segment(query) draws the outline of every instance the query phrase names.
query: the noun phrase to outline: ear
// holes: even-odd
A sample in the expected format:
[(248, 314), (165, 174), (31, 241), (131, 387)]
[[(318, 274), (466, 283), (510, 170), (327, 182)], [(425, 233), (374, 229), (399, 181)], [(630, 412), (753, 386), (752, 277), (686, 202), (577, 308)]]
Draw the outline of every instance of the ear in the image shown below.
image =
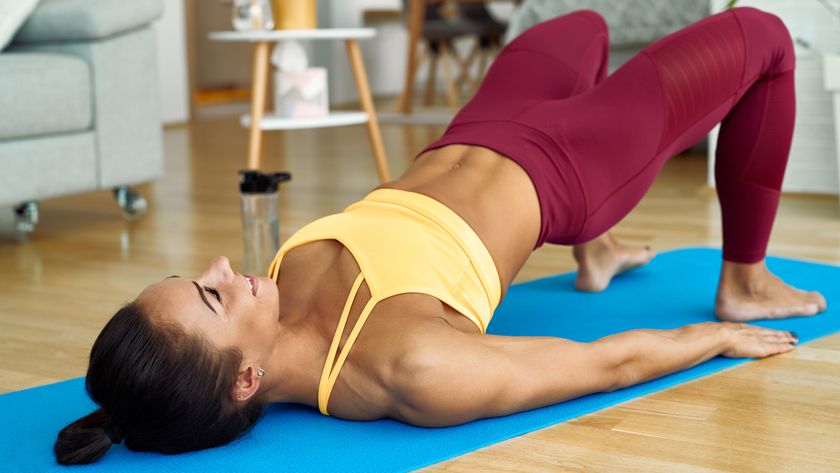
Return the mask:
[(257, 371), (252, 365), (246, 365), (238, 372), (235, 384), (231, 393), (232, 400), (239, 402), (245, 402), (256, 394), (259, 388), (261, 378), (257, 375)]

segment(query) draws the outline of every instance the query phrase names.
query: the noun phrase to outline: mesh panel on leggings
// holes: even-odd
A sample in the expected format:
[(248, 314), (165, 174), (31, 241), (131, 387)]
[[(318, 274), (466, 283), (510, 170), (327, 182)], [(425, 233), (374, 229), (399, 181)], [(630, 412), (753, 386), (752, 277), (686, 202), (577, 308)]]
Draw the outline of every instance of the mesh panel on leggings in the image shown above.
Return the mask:
[[(647, 48), (649, 56), (656, 66), (661, 79), (666, 107), (664, 128), (658, 151), (666, 147), (688, 128), (733, 94), (741, 81), (745, 63), (745, 49), (743, 36), (737, 19), (732, 15), (719, 15), (701, 23), (690, 26), (676, 35), (668, 36)], [(695, 34), (684, 34), (693, 29)]]

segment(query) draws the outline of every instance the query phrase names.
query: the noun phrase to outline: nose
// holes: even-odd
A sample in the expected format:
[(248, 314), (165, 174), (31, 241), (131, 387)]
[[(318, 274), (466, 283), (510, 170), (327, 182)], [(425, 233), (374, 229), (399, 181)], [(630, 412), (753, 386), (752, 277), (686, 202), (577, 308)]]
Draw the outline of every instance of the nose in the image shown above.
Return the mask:
[(224, 256), (217, 256), (211, 263), (211, 267), (214, 267), (221, 271), (226, 272), (232, 272), (231, 266), (228, 258)]
[(216, 282), (224, 280), (233, 275), (233, 271), (228, 258), (224, 256), (220, 256), (213, 259), (207, 269), (201, 274), (201, 279), (206, 282)]

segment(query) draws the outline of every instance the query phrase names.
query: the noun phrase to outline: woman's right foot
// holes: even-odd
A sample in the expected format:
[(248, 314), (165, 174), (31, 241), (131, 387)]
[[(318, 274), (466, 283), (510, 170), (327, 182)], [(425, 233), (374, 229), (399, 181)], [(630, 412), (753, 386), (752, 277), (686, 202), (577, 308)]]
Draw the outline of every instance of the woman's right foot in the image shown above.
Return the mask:
[(573, 255), (579, 266), (574, 287), (581, 292), (600, 292), (606, 289), (615, 276), (626, 271), (640, 267), (649, 263), (655, 254), (648, 246), (636, 247), (625, 245), (617, 241), (610, 234), (606, 233), (591, 241), (573, 246)]
[(722, 266), (715, 307), (717, 318), (724, 321), (743, 322), (762, 319), (772, 319), (799, 316), (813, 316), (825, 310), (827, 306), (825, 299), (818, 291), (802, 291), (787, 284), (768, 270), (763, 261), (753, 264), (743, 264), (724, 261)]

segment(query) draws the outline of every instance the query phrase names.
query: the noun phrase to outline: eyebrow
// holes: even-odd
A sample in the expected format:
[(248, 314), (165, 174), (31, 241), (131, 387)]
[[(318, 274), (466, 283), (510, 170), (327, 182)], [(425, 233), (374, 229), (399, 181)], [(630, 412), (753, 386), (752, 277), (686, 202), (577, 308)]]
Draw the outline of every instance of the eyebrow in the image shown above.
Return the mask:
[[(196, 288), (203, 302), (213, 313), (219, 315), (209, 302), (206, 297), (205, 292), (195, 281), (191, 281)], [(176, 278), (181, 278), (177, 275), (171, 275), (165, 279)]]
[(216, 311), (212, 306), (207, 299), (203, 289), (194, 281), (190, 281), (194, 284), (199, 294), (199, 295), (204, 303), (213, 313), (219, 315)]

